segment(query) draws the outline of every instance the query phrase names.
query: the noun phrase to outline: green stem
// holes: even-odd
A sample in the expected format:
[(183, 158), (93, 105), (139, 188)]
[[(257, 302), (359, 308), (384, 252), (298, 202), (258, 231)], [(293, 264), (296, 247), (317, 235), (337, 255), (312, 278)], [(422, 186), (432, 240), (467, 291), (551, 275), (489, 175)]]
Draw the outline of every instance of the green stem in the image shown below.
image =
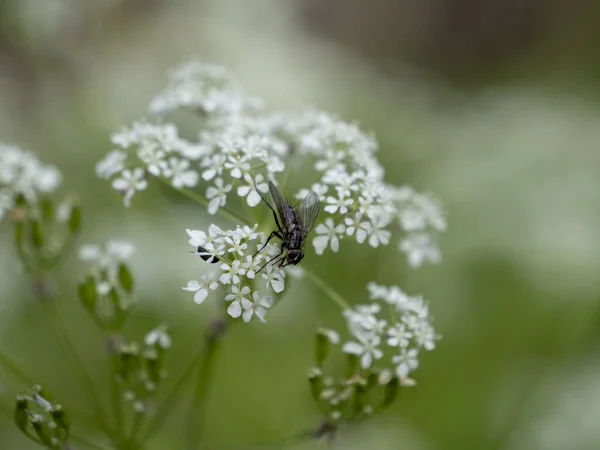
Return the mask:
[(310, 271), (305, 268), (304, 271), (309, 278), (333, 301), (341, 308), (344, 310), (350, 309), (350, 306), (342, 296), (338, 293), (328, 284), (322, 279)]
[(145, 443), (163, 424), (168, 415), (171, 411), (171, 407), (178, 401), (181, 395), (181, 389), (193, 372), (193, 369), (200, 360), (202, 356), (202, 353), (198, 353), (191, 361), (173, 386), (162, 404), (158, 409), (156, 414), (151, 420), (145, 433), (142, 437), (140, 443), (141, 444)]
[(138, 413), (136, 412), (134, 417), (133, 422), (129, 436), (126, 444), (125, 449), (137, 448), (133, 446), (135, 442), (135, 438), (138, 432), (139, 428), (143, 421), (144, 415), (143, 413)]
[(80, 444), (88, 447), (94, 450), (111, 450), (107, 448), (95, 443), (90, 441), (83, 437), (73, 433), (74, 432), (70, 432), (69, 439)]
[[(188, 197), (204, 207), (208, 207), (209, 202), (201, 195), (194, 191), (190, 189), (184, 188), (177, 189), (172, 187), (168, 180), (161, 177), (157, 177), (160, 181)], [(218, 209), (218, 215), (229, 220), (234, 223), (239, 223), (248, 224), (248, 221), (243, 217), (237, 213), (226, 208), (222, 207)]]
[(115, 431), (119, 440), (123, 434), (123, 430), (124, 426), (123, 420), (122, 397), (120, 387), (115, 375), (112, 370), (112, 368), (109, 368), (109, 381), (111, 396), (111, 401), (113, 412), (115, 419)]
[(20, 382), (30, 387), (35, 384), (34, 380), (27, 375), (12, 359), (0, 351), (0, 366), (4, 367), (12, 376)]
[(55, 299), (50, 297), (40, 300), (51, 323), (54, 332), (65, 356), (73, 366), (74, 370), (79, 376), (85, 387), (84, 391), (89, 401), (92, 406), (103, 431), (112, 438), (112, 434), (106, 420), (104, 408), (91, 379), (87, 373), (76, 351), (71, 342), (65, 327), (58, 313), (54, 304)]
[(212, 376), (214, 372), (213, 368), (220, 345), (220, 340), (208, 338), (206, 344), (206, 346), (204, 350), (199, 373), (193, 398), (187, 414), (187, 443), (186, 448), (190, 450), (196, 450), (200, 445), (204, 428), (204, 422), (207, 403), (207, 394), (209, 385), (211, 384)]

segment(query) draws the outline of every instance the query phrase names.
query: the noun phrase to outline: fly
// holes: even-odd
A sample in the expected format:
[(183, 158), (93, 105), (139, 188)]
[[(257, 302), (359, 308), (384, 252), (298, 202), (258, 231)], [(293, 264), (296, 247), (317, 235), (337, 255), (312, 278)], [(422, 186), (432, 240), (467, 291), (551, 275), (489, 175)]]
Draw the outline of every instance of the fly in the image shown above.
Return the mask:
[(268, 261), (257, 271), (259, 272), (270, 263), (279, 263), (279, 267), (298, 264), (304, 257), (303, 247), (307, 237), (313, 227), (315, 221), (320, 209), (320, 200), (318, 195), (314, 191), (310, 191), (302, 200), (297, 209), (285, 201), (283, 197), (275, 185), (269, 181), (269, 190), (276, 207), (277, 212), (263, 196), (257, 188), (257, 191), (262, 199), (272, 211), (278, 229), (272, 232), (265, 243), (255, 255), (262, 251), (273, 237), (278, 237), (281, 241), (280, 253)]

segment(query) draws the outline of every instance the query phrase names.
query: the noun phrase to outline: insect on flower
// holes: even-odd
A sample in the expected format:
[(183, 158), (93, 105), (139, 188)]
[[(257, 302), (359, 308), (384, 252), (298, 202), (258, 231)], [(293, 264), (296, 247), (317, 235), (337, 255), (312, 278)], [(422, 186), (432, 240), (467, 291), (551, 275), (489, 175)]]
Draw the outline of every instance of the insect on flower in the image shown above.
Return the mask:
[[(262, 195), (257, 189), (262, 199), (272, 211), (278, 229), (271, 233), (264, 244), (257, 252), (254, 256), (264, 249), (264, 248), (274, 236), (278, 238), (282, 241), (279, 253), (264, 264), (259, 270), (259, 272), (270, 263), (279, 263), (279, 267), (284, 267), (290, 264), (295, 265), (299, 263), (304, 257), (303, 247), (307, 237), (313, 226), (320, 209), (320, 200), (318, 195), (314, 191), (310, 191), (302, 200), (297, 209), (285, 201), (283, 197), (275, 185), (269, 181), (269, 191), (277, 209), (277, 213), (271, 205)], [(274, 261), (279, 257), (279, 261)], [(287, 250), (284, 256), (284, 250)]]

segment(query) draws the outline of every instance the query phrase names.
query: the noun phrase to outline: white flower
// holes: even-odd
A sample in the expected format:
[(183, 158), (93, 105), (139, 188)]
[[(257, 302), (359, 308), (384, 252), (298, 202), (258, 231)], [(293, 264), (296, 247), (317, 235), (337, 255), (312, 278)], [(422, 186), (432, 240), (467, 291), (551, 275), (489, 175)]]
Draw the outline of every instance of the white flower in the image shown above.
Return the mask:
[(375, 248), (380, 245), (387, 245), (389, 242), (391, 236), (391, 232), (383, 228), (388, 225), (387, 221), (380, 220), (372, 224), (368, 241), (370, 246)]
[(151, 141), (141, 143), (137, 153), (138, 157), (145, 165), (147, 170), (151, 175), (160, 176), (166, 168), (166, 163), (164, 159), (165, 155), (165, 151), (157, 146), (156, 142)]
[(124, 169), (124, 163), (127, 158), (127, 154), (120, 150), (113, 150), (106, 155), (103, 159), (96, 164), (96, 173), (98, 177), (104, 179), (108, 179), (117, 173)]
[(200, 304), (207, 298), (210, 290), (214, 290), (218, 288), (219, 284), (215, 280), (215, 276), (214, 272), (206, 272), (201, 275), (201, 282), (194, 280), (189, 280), (187, 286), (181, 289), (188, 291), (195, 292), (194, 299), (194, 303)]
[[(231, 317), (236, 318), (240, 317), (242, 313), (242, 308), (246, 310), (251, 307), (252, 303), (247, 297), (251, 290), (248, 286), (245, 286), (240, 289), (238, 286), (234, 285), (232, 287), (232, 293), (227, 295), (225, 298), (226, 301), (231, 301), (232, 303), (228, 306), (227, 312)], [(248, 321), (244, 319), (246, 322)]]
[(208, 210), (209, 214), (216, 214), (219, 208), (224, 206), (226, 204), (227, 194), (232, 188), (232, 185), (225, 185), (221, 178), (217, 178), (215, 181), (215, 186), (208, 187), (206, 192), (206, 196), (209, 200)]
[(412, 332), (408, 331), (406, 326), (401, 323), (397, 323), (392, 327), (388, 329), (388, 338), (387, 342), (389, 346), (396, 347), (401, 347), (405, 348), (409, 345), (410, 339), (412, 336)]
[(113, 188), (120, 192), (124, 197), (124, 202), (127, 207), (130, 205), (130, 201), (135, 192), (146, 189), (148, 184), (144, 177), (144, 170), (141, 168), (135, 168), (133, 171), (126, 169), (121, 172), (120, 177), (115, 179), (112, 184)]
[(227, 155), (218, 153), (211, 156), (207, 156), (203, 161), (201, 165), (205, 170), (201, 173), (202, 178), (206, 181), (210, 180), (216, 176), (221, 176), (223, 171), (224, 163), (226, 161)]
[(0, 215), (4, 214), (3, 209), (8, 210), (7, 205), (13, 203), (7, 199), (10, 196), (14, 200), (17, 194), (21, 194), (26, 198), (28, 202), (35, 202), (37, 199), (37, 194), (41, 192), (48, 193), (53, 191), (60, 185), (61, 179), (61, 175), (57, 168), (53, 166), (41, 163), (33, 154), (27, 153), (16, 147), (9, 146), (0, 144), (0, 189), (2, 189), (3, 205), (0, 209)]
[(362, 217), (362, 213), (356, 213), (353, 218), (347, 217), (343, 220), (346, 226), (346, 233), (349, 237), (356, 233), (356, 239), (359, 244), (363, 243), (372, 229), (370, 222), (361, 222)]
[(95, 244), (84, 244), (79, 247), (78, 258), (84, 262), (104, 268), (111, 266), (129, 259), (136, 248), (130, 242), (122, 241), (111, 241), (113, 240), (107, 242), (104, 249)]
[(151, 346), (157, 345), (165, 350), (171, 346), (171, 339), (167, 332), (166, 327), (160, 327), (155, 329), (154, 329), (147, 333), (145, 337), (145, 341), (146, 345)]
[(328, 339), (331, 344), (336, 345), (340, 342), (340, 337), (338, 333), (334, 330), (323, 327), (320, 327), (317, 332), (323, 335)]
[(108, 257), (116, 261), (123, 261), (130, 258), (134, 252), (135, 248), (133, 244), (129, 242), (125, 241), (117, 241), (111, 240), (107, 242), (106, 251)]
[(255, 291), (252, 296), (253, 297), (253, 301), (249, 303), (242, 303), (242, 307), (245, 309), (242, 315), (244, 321), (249, 322), (254, 314), (261, 322), (265, 322), (265, 316), (268, 308), (269, 308), (273, 305), (273, 301), (272, 297), (268, 296), (261, 296), (260, 293)]
[(184, 187), (195, 187), (198, 183), (199, 179), (199, 175), (197, 171), (189, 169), (190, 165), (189, 161), (185, 159), (178, 159), (173, 157), (169, 159), (168, 165), (164, 170), (164, 176), (171, 178), (171, 183), (176, 189), (180, 189)]
[(186, 229), (186, 232), (190, 238), (187, 242), (196, 249), (198, 246), (204, 246), (207, 242), (207, 235), (204, 231), (200, 230), (196, 230)]
[(236, 155), (229, 155), (224, 165), (225, 168), (230, 170), (230, 175), (234, 178), (239, 179), (250, 170), (250, 164), (245, 157), (240, 156)]
[(284, 271), (280, 270), (275, 270), (268, 268), (272, 266), (267, 266), (267, 272), (262, 274), (262, 278), (266, 280), (266, 286), (272, 288), (274, 292), (279, 293), (283, 291), (285, 286), (284, 275)]
[(232, 283), (237, 284), (240, 282), (239, 276), (245, 274), (245, 270), (241, 266), (241, 262), (238, 260), (234, 260), (231, 265), (224, 263), (220, 266), (224, 272), (219, 278), (222, 284), (228, 284)]
[(346, 214), (348, 211), (348, 206), (352, 204), (355, 201), (351, 198), (347, 198), (342, 192), (339, 192), (338, 198), (329, 196), (325, 199), (328, 205), (324, 207), (325, 211), (331, 214), (334, 214), (339, 211), (340, 214)]
[(236, 253), (241, 256), (243, 256), (245, 251), (248, 246), (246, 242), (242, 242), (242, 238), (238, 235), (231, 236), (227, 236), (224, 243), (230, 246), (227, 251), (231, 253)]
[(260, 203), (261, 197), (259, 193), (256, 188), (265, 194), (268, 190), (268, 185), (262, 182), (264, 178), (260, 173), (253, 179), (249, 173), (244, 174), (244, 179), (248, 184), (239, 186), (237, 190), (237, 194), (241, 197), (246, 197), (247, 204), (252, 207), (256, 206)]
[(418, 349), (408, 349), (410, 350), (403, 349), (399, 355), (395, 355), (392, 359), (392, 362), (397, 365), (396, 368), (396, 372), (399, 378), (406, 378), (411, 371), (415, 370), (418, 366)]
[(347, 342), (343, 345), (342, 350), (346, 353), (352, 354), (360, 357), (361, 366), (365, 369), (370, 368), (374, 359), (381, 359), (383, 356), (383, 352), (377, 347), (380, 345), (381, 339), (377, 336), (371, 336), (373, 337), (363, 339), (365, 340), (360, 342), (351, 341)]
[(432, 236), (427, 233), (411, 233), (399, 243), (399, 249), (408, 255), (408, 261), (411, 266), (416, 268), (421, 266), (425, 262), (439, 263), (441, 260), (441, 253), (433, 241)]
[(331, 218), (327, 218), (324, 224), (320, 224), (315, 227), (315, 232), (319, 235), (313, 239), (313, 245), (317, 254), (322, 255), (327, 247), (329, 246), (333, 252), (338, 252), (339, 248), (339, 240), (342, 236), (345, 230), (344, 224), (340, 224), (336, 226)]

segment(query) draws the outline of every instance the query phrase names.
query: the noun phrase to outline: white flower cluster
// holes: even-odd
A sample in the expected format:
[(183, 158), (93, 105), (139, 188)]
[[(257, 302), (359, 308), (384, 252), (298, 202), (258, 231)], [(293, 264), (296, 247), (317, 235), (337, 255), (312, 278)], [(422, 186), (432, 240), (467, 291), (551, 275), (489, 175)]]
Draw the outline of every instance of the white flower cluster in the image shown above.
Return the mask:
[[(151, 101), (149, 109), (155, 121), (140, 121), (113, 135), (112, 141), (118, 147), (97, 164), (97, 176), (111, 180), (114, 188), (122, 194), (127, 206), (135, 192), (146, 189), (149, 176), (157, 177), (178, 189), (193, 188), (203, 191), (210, 215), (228, 206), (232, 195), (242, 199), (252, 208), (260, 204), (260, 194), (268, 191), (268, 180), (272, 181), (291, 164), (302, 169), (306, 179), (314, 183), (310, 188), (320, 196), (323, 212), (316, 220), (312, 244), (319, 255), (328, 248), (337, 253), (341, 238), (351, 238), (374, 247), (390, 244), (393, 231), (398, 231), (397, 247), (407, 255), (410, 264), (416, 268), (426, 262), (439, 262), (440, 254), (436, 244), (436, 234), (447, 227), (440, 207), (432, 198), (406, 187), (398, 187), (385, 182), (385, 171), (376, 158), (377, 143), (373, 136), (364, 133), (356, 125), (344, 122), (326, 113), (310, 110), (295, 112), (269, 113), (262, 110), (260, 101), (247, 96), (232, 75), (225, 68), (198, 62), (191, 62), (172, 72), (169, 87)], [(198, 131), (193, 139), (182, 138), (176, 125), (164, 122), (167, 114), (179, 110), (197, 112)], [(298, 195), (300, 199), (310, 191), (303, 189)]]
[(172, 71), (170, 75), (170, 82), (167, 88), (151, 101), (149, 107), (151, 113), (158, 114), (164, 114), (180, 108), (195, 110), (203, 114), (227, 115), (236, 114), (248, 109), (253, 110), (261, 107), (262, 103), (260, 99), (248, 98), (244, 93), (241, 85), (228, 70), (221, 66), (195, 61), (190, 61)]
[(267, 311), (273, 304), (272, 296), (265, 295), (265, 291), (283, 292), (285, 286), (286, 270), (266, 263), (281, 252), (279, 247), (269, 243), (263, 249), (266, 239), (264, 234), (256, 231), (257, 225), (253, 227), (245, 226), (230, 230), (223, 230), (212, 224), (207, 233), (200, 230), (186, 230), (190, 238), (189, 243), (194, 249), (194, 253), (206, 261), (218, 265), (219, 271), (204, 272), (199, 280), (189, 280), (184, 290), (194, 292), (194, 301), (200, 304), (207, 298), (210, 292), (222, 287), (224, 291), (223, 298), (228, 303), (227, 312), (233, 318), (241, 318), (247, 323), (254, 317), (264, 323)]
[(130, 242), (116, 241), (108, 241), (104, 248), (94, 244), (84, 244), (79, 249), (79, 259), (86, 264), (87, 268), (85, 281), (81, 282), (79, 286), (79, 292), (80, 298), (95, 320), (102, 325), (111, 326), (124, 320), (132, 304), (131, 295), (133, 280), (125, 262), (134, 253), (134, 247)]
[[(103, 291), (110, 288), (111, 284), (117, 283), (119, 265), (128, 259), (133, 255), (135, 248), (130, 242), (122, 241), (108, 241), (104, 248), (95, 244), (85, 244), (80, 246), (78, 254), (80, 260), (87, 264), (90, 272), (96, 276), (100, 277), (98, 287), (99, 291)], [(105, 287), (100, 286), (105, 285)]]
[(0, 144), (0, 221), (15, 205), (15, 201), (18, 195), (22, 195), (28, 203), (37, 201), (39, 194), (52, 192), (61, 184), (61, 175), (56, 167), (44, 164), (32, 154), (23, 151), (16, 147)]
[[(393, 366), (395, 373), (403, 385), (409, 385), (415, 383), (407, 376), (418, 367), (418, 354), (423, 349), (428, 351), (435, 349), (435, 343), (438, 338), (430, 321), (428, 306), (420, 296), (409, 296), (396, 286), (388, 287), (370, 283), (368, 288), (372, 302), (364, 305), (358, 305), (344, 313), (352, 339), (344, 343), (342, 347), (343, 352), (359, 356), (362, 369), (369, 369), (374, 366), (375, 362), (381, 360), (386, 356), (389, 361), (383, 366), (388, 367)], [(387, 312), (387, 319), (382, 317)], [(384, 352), (384, 348), (392, 351)]]

